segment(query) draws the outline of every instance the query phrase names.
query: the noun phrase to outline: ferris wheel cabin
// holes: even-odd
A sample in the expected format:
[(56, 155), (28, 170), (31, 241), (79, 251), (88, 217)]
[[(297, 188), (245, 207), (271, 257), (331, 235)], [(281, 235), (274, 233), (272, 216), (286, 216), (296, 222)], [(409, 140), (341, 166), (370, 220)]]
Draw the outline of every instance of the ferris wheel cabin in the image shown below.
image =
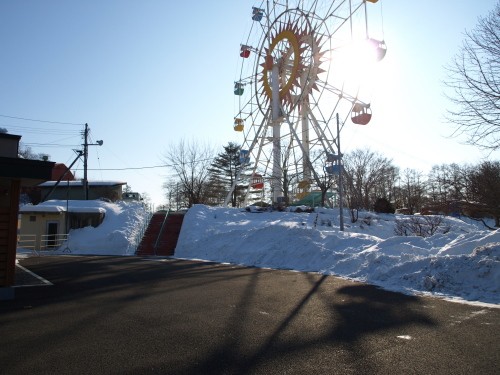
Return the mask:
[(243, 83), (239, 82), (235, 82), (234, 90), (234, 94), (240, 96), (244, 93), (244, 87)]
[(255, 21), (260, 22), (262, 19), (263, 18), (264, 10), (259, 8), (253, 7), (252, 10), (252, 20)]
[(248, 58), (250, 55), (250, 47), (246, 45), (242, 45), (240, 49), (240, 56), (244, 58)]
[(369, 104), (368, 105), (364, 105), (359, 103), (356, 103), (353, 107), (351, 114), (351, 119), (353, 123), (360, 125), (364, 125), (368, 124), (371, 119), (372, 115), (371, 110)]
[(240, 164), (249, 164), (250, 162), (249, 151), (247, 150), (240, 150), (240, 153), (239, 158)]
[(264, 183), (263, 176), (259, 174), (253, 174), (251, 177), (250, 186), (251, 184), (252, 189), (256, 190), (260, 190), (263, 189), (264, 185)]
[(386, 41), (381, 41), (371, 38), (367, 41), (371, 44), (375, 51), (375, 57), (376, 61), (380, 61), (381, 60), (385, 57), (387, 50), (387, 46), (385, 42)]
[(240, 118), (235, 118), (234, 125), (234, 130), (240, 132), (242, 132), (244, 129), (244, 120)]

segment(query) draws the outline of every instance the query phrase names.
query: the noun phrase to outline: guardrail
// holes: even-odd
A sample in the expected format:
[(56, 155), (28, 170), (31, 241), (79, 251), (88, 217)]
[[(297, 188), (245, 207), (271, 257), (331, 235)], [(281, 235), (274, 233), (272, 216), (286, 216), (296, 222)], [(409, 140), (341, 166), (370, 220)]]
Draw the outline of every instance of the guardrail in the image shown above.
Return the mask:
[(24, 234), (18, 235), (17, 242), (17, 248), (21, 248), (30, 250), (37, 255), (41, 255), (41, 252), (48, 252), (58, 250), (68, 239), (68, 234), (41, 235), (39, 236), (35, 234)]
[(166, 213), (163, 221), (159, 232), (154, 245), (154, 255), (157, 255), (157, 251), (159, 244), (160, 239), (163, 233), (164, 228), (168, 217), (170, 215), (171, 211), (169, 208)]
[(135, 236), (133, 243), (134, 249), (134, 254), (136, 253), (142, 239), (149, 225), (151, 219), (153, 215), (153, 211), (147, 211), (145, 217), (144, 221), (140, 228)]
[(37, 235), (33, 234), (26, 234), (22, 235), (18, 235), (17, 238), (17, 248), (21, 248), (30, 250), (38, 255), (37, 250)]

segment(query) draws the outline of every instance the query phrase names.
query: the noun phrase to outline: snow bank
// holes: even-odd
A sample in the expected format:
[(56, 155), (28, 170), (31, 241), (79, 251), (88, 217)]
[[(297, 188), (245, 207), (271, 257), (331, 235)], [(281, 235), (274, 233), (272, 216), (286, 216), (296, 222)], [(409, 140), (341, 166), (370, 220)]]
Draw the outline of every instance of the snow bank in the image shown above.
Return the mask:
[(394, 224), (399, 215), (386, 215), (366, 214), (352, 225), (346, 216), (345, 232), (338, 231), (339, 211), (324, 209), (314, 213), (274, 212), (249, 212), (239, 209), (209, 207), (197, 204), (187, 212), (175, 253), (176, 257), (242, 264), (242, 265), (315, 272), (331, 275), (335, 275), (378, 285), (386, 289), (408, 293), (422, 293), (466, 300), (499, 304), (500, 300), (499, 294), (500, 278), (500, 233), (480, 228), (477, 224), (467, 223), (455, 218), (445, 218), (444, 226), (450, 230), (427, 237), (403, 237), (394, 235)]
[[(136, 243), (146, 222), (146, 212), (142, 204), (135, 202), (130, 202), (118, 201), (113, 203), (97, 200), (82, 201), (72, 200), (69, 203), (69, 211), (76, 212), (88, 212), (89, 210), (104, 212), (104, 221), (96, 228), (90, 226), (83, 228), (70, 230), (67, 242), (62, 245), (59, 249), (50, 252), (56, 254), (69, 253), (83, 255), (134, 255), (135, 251)], [(40, 204), (36, 206), (40, 211), (49, 207), (66, 207), (66, 201), (52, 200)]]

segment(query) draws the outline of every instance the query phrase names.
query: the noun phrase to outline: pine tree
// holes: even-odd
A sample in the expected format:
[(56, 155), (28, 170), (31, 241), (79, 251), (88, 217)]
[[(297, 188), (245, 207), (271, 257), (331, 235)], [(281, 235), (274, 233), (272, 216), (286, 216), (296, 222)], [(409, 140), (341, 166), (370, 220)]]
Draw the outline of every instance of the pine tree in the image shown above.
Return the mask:
[[(223, 146), (224, 152), (219, 153), (214, 159), (209, 169), (210, 175), (211, 195), (213, 200), (217, 201), (219, 204), (223, 202), (226, 196), (230, 190), (242, 166), (240, 162), (240, 146), (230, 141), (227, 146)], [(236, 185), (230, 200), (232, 207), (237, 207), (242, 200), (243, 196), (243, 191), (249, 186), (245, 185)]]

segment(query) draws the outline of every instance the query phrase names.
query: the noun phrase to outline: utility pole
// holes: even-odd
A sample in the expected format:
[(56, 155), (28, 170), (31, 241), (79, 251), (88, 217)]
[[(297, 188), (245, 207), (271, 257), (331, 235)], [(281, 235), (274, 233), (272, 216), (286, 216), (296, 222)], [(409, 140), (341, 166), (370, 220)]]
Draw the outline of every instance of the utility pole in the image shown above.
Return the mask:
[(88, 147), (91, 146), (102, 146), (103, 142), (102, 140), (98, 140), (95, 144), (89, 144), (88, 141), (88, 136), (89, 132), (88, 125), (89, 124), (85, 123), (84, 136), (83, 152), (84, 164), (84, 170), (83, 185), (85, 200), (88, 200), (89, 196), (88, 180), (87, 176), (88, 162)]
[(88, 180), (87, 176), (88, 156), (88, 125), (89, 124), (85, 123), (84, 136), (83, 152), (84, 164), (84, 175), (82, 183), (84, 191), (84, 194), (85, 200), (88, 200)]

